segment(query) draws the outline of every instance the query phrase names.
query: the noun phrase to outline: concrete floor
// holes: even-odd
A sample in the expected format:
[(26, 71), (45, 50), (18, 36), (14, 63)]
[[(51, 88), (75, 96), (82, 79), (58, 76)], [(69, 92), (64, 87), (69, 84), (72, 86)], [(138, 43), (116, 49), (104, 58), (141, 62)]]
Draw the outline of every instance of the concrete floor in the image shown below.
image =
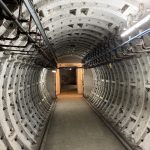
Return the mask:
[(77, 85), (62, 85), (61, 88), (61, 95), (65, 93), (70, 95), (71, 94), (77, 94)]
[(103, 123), (89, 107), (81, 96), (77, 97), (73, 96), (68, 97), (62, 96), (60, 96), (57, 103), (56, 108), (54, 115), (52, 124), (50, 129), (49, 129), (45, 147), (45, 150), (125, 150), (125, 149), (122, 145)]

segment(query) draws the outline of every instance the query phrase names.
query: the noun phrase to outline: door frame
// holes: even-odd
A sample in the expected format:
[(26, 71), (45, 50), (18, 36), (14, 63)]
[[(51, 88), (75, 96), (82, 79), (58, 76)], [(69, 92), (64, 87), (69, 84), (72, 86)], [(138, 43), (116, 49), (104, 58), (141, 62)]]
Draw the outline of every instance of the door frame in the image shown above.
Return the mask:
[(71, 67), (76, 67), (76, 71), (77, 83), (77, 90), (78, 94), (83, 94), (83, 76), (84, 72), (83, 65), (82, 63), (59, 63), (57, 64), (56, 77), (56, 95), (59, 95), (61, 92), (61, 87), (60, 83), (61, 85), (60, 78), (60, 68), (66, 67), (70, 68)]

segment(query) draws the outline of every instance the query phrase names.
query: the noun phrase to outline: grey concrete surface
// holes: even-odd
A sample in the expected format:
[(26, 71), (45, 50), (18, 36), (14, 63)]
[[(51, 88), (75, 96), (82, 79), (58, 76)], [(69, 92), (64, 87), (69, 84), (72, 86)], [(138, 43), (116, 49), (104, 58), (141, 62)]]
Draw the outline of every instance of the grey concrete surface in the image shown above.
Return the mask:
[(122, 145), (103, 123), (96, 115), (86, 103), (82, 97), (73, 97), (75, 98), (69, 97), (70, 98), (61, 97), (58, 101), (56, 107), (51, 128), (49, 129), (45, 147), (45, 150), (125, 150), (125, 149)]

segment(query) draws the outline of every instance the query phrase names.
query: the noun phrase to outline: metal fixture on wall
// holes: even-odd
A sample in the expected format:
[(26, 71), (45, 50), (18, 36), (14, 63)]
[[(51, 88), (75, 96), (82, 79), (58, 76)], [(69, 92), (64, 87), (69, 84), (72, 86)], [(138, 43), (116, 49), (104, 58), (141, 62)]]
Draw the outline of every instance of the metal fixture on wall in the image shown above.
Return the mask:
[[(106, 50), (105, 52), (101, 52), (100, 49), (96, 49), (93, 51), (87, 54), (84, 59), (84, 67), (87, 68), (91, 68), (115, 62), (120, 61), (124, 59), (128, 59), (132, 58), (138, 54), (139, 53), (141, 53), (150, 52), (150, 51), (147, 47), (146, 51), (144, 48), (144, 44), (143, 37), (150, 33), (150, 29), (148, 29), (131, 38), (127, 41), (123, 43), (112, 49), (111, 48), (111, 47)], [(141, 49), (140, 51), (137, 49), (132, 50), (132, 42), (133, 42), (139, 39), (143, 41), (142, 44), (137, 45), (142, 48)]]
[[(33, 39), (33, 38), (30, 34), (30, 29), (29, 31), (29, 32), (25, 30), (22, 26), (20, 22), (21, 21), (17, 19), (14, 14), (13, 14), (2, 0), (0, 0), (0, 6), (5, 12), (9, 17), (9, 19), (11, 19), (16, 24), (19, 31), (19, 33), (26, 35), (28, 37), (28, 41), (26, 45), (25, 46), (15, 45), (17, 46), (13, 45), (9, 45), (1, 44), (0, 46), (3, 47), (12, 47), (25, 48), (28, 44), (29, 43), (34, 43), (34, 44), (36, 47), (47, 60), (49, 60), (50, 64), (50, 66), (56, 67), (56, 58), (54, 54), (54, 53), (51, 52), (50, 49), (51, 48), (49, 43), (44, 31), (43, 27), (38, 24), (39, 23), (38, 20), (39, 20), (34, 9), (33, 7), (32, 9), (35, 13), (34, 15), (36, 16), (34, 16), (31, 16), (35, 18), (36, 17), (36, 19), (35, 23), (38, 27), (40, 32), (43, 31), (41, 34), (42, 35), (44, 35), (46, 36), (43, 36), (44, 40), (46, 40), (45, 44), (47, 44), (49, 45), (46, 45), (46, 49), (43, 49), (35, 39)], [(14, 38), (12, 39), (3, 39), (1, 36), (1, 39), (6, 40), (14, 40)], [(31, 25), (31, 22), (29, 24), (29, 30)], [(20, 10), (22, 9), (22, 6), (20, 6)], [(26, 6), (29, 7), (29, 5)], [(20, 11), (19, 12), (20, 15)], [(31, 21), (31, 19), (29, 20)], [(47, 49), (48, 47), (48, 51)]]

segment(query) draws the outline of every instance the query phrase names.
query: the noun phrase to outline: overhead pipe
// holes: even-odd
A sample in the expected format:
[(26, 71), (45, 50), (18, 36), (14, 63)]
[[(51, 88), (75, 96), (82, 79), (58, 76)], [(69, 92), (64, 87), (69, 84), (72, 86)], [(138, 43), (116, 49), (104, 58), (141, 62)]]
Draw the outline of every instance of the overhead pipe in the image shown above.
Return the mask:
[(18, 50), (14, 50), (4, 49), (0, 49), (0, 52), (25, 52), (29, 53), (38, 52), (36, 51), (30, 51)]
[(7, 14), (12, 17), (12, 19), (16, 24), (19, 28), (20, 30), (21, 31), (25, 33), (26, 33), (27, 37), (29, 38), (31, 42), (35, 43), (35, 41), (33, 39), (22, 26), (19, 22), (18, 20), (12, 12), (11, 14), (11, 12), (2, 0), (0, 0), (0, 5), (2, 8), (3, 9), (4, 9)]
[[(31, 35), (31, 34), (35, 34), (40, 35), (39, 33), (35, 32), (31, 32), (31, 28), (32, 18), (30, 14), (30, 19), (28, 20), (19, 18), (21, 17), (22, 9), (22, 3), (23, 5), (22, 0), (20, 0), (19, 3), (19, 9), (18, 18), (19, 22), (22, 22), (20, 23), (25, 22), (29, 23), (28, 33)], [(7, 40), (16, 41), (20, 36), (20, 34), (26, 34), (26, 32), (24, 33), (25, 32), (20, 32), (17, 26), (17, 33), (15, 37), (11, 38), (0, 36), (0, 40)]]
[(50, 51), (52, 55), (55, 60), (55, 62), (57, 62), (57, 58), (54, 51), (52, 50), (54, 49), (51, 45), (45, 32), (43, 28), (40, 20), (34, 8), (33, 3), (29, 0), (23, 0), (24, 3), (28, 11), (32, 17), (34, 21), (36, 26), (37, 26), (38, 29), (41, 34), (41, 36), (42, 36), (45, 43), (47, 47)]
[[(0, 36), (0, 40), (9, 40), (14, 41), (18, 39), (20, 35), (20, 32), (17, 26), (17, 32), (16, 36), (15, 36), (12, 38), (11, 38)], [(19, 8), (18, 19), (19, 21), (24, 22), (22, 19), (20, 19), (21, 14), (22, 10), (22, 0), (20, 0), (18, 4), (19, 4)]]
[[(5, 51), (3, 52), (8, 51), (16, 52), (14, 51), (23, 52), (29, 52), (27, 53), (34, 52), (38, 52), (36, 50), (32, 51), (27, 50), (29, 51), (25, 50), (13, 49), (9, 50), (11, 49), (5, 49), (1, 48), (0, 50), (1, 52)], [(27, 48), (29, 46), (28, 43), (24, 46), (20, 46), (12, 45), (2, 45), (1, 43), (0, 47), (9, 47), (22, 48)], [(32, 46), (31, 44), (30, 47)]]
[[(34, 54), (30, 54), (20, 53), (12, 53), (14, 52), (10, 53), (13, 54), (18, 55), (16, 54), (23, 55), (32, 56)], [(5, 55), (10, 55), (6, 53), (5, 53)]]
[(0, 36), (0, 40), (8, 40), (15, 41), (19, 38), (20, 34), (20, 33), (17, 29), (17, 33), (16, 36), (15, 36), (12, 38), (11, 38)]
[(0, 44), (0, 47), (9, 47), (22, 48), (26, 48), (28, 46), (29, 42), (27, 42), (26, 45), (21, 46), (23, 45), (10, 45)]
[[(3, 1), (7, 6), (9, 9), (10, 10), (13, 12), (18, 9), (18, 1), (20, 0), (3, 0)], [(0, 14), (1, 14), (0, 18), (2, 21), (5, 17), (6, 20), (11, 20), (11, 15), (10, 17), (7, 13), (0, 9)]]
[[(115, 52), (120, 48), (126, 45), (127, 44), (128, 44), (134, 40), (138, 38), (140, 38), (145, 35), (149, 33), (150, 33), (150, 28), (142, 32), (131, 38), (125, 42), (116, 47), (111, 50), (109, 50), (101, 55), (97, 55), (96, 57), (88, 61), (84, 64), (84, 66), (90, 62), (91, 62), (101, 57), (102, 57), (107, 54), (111, 52)], [(145, 52), (150, 52), (148, 51), (142, 51)]]
[(111, 50), (111, 51), (115, 51), (120, 48), (126, 45), (127, 44), (128, 44), (134, 40), (138, 38), (140, 38), (145, 35), (149, 33), (150, 33), (150, 28), (148, 28), (148, 29), (142, 32), (131, 38), (125, 42)]
[(109, 63), (118, 62), (125, 59), (129, 59), (134, 58), (132, 57), (136, 55), (133, 54), (131, 55), (129, 55), (125, 57), (118, 59), (120, 58), (113, 60), (112, 60), (108, 62), (102, 62), (99, 64), (97, 64), (87, 67), (84, 68), (89, 68), (98, 67), (102, 65), (105, 65)]
[[(16, 36), (12, 38), (11, 38), (0, 36), (0, 40), (4, 40), (15, 41), (20, 37), (20, 34), (26, 34), (26, 32), (20, 32), (18, 29)], [(35, 32), (27, 32), (31, 35), (32, 34), (36, 34), (40, 36), (40, 34)], [(37, 40), (42, 40), (40, 39), (34, 39)]]
[[(46, 52), (39, 46), (36, 42), (29, 34), (22, 26), (19, 22), (17, 18), (15, 16), (8, 8), (2, 0), (0, 0), (0, 6), (3, 10), (4, 8), (4, 10), (12, 19), (18, 27), (20, 31), (24, 32), (27, 37), (28, 37), (30, 42), (35, 43), (36, 43), (35, 46), (38, 47), (45, 59), (49, 60), (51, 63), (53, 62), (52, 59), (50, 59)], [(53, 64), (56, 68), (56, 62), (55, 62)]]

